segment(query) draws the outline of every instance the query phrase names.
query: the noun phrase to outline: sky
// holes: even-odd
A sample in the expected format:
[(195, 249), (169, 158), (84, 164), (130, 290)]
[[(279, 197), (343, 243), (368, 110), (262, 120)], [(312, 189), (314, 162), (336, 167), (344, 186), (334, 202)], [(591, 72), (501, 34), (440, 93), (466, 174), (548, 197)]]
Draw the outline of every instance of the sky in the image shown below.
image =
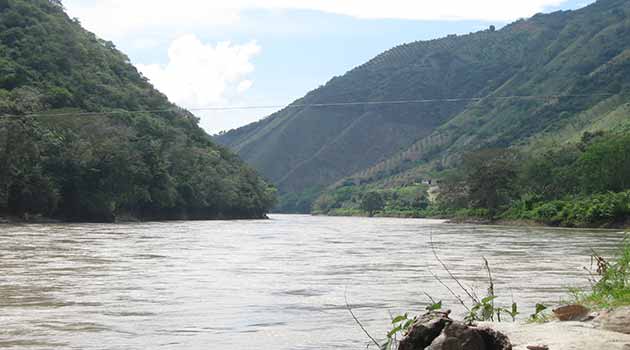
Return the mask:
[[(64, 0), (64, 4), (70, 16), (78, 18), (84, 27), (106, 40), (112, 41), (150, 81), (174, 103), (189, 109), (229, 106), (286, 105), (336, 76), (341, 75), (391, 47), (404, 43), (478, 31), (493, 25), (499, 28), (517, 19), (529, 17), (537, 13), (580, 8), (592, 2), (588, 0), (394, 0), (383, 1), (361, 0), (120, 0)], [(245, 125), (265, 117), (280, 108), (264, 109), (193, 111), (200, 119), (200, 125), (211, 134)]]

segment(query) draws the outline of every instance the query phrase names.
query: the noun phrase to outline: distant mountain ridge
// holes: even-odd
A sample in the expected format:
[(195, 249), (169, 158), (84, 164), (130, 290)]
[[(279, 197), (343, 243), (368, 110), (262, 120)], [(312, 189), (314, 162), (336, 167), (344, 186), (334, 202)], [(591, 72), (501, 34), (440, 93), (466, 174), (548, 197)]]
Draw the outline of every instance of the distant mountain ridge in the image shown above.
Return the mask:
[[(286, 194), (308, 194), (312, 200), (330, 185), (376, 183), (385, 186), (399, 186), (417, 181), (431, 171), (452, 165), (464, 151), (483, 147), (534, 146), (542, 143), (567, 141), (589, 130), (626, 127), (630, 84), (630, 2), (619, 0), (601, 0), (580, 10), (539, 14), (529, 19), (515, 22), (499, 30), (490, 29), (466, 35), (400, 45), (318, 88), (294, 103), (301, 105), (341, 102), (432, 99), (482, 98), (478, 101), (461, 101), (388, 105), (370, 105), (286, 108), (260, 121), (218, 136), (217, 141), (234, 149), (246, 161), (262, 172)], [(519, 98), (515, 96), (549, 96), (536, 98)]]

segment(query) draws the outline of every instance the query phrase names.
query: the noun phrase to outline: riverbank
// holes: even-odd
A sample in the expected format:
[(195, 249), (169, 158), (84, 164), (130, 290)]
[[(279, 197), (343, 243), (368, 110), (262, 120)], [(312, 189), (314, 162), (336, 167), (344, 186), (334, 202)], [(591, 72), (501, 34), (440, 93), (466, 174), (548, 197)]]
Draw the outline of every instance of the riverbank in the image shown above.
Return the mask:
[(520, 323), (482, 323), (481, 325), (487, 326), (505, 334), (510, 340), (514, 350), (527, 350), (527, 346), (540, 345), (544, 345), (553, 350), (571, 350), (594, 349), (619, 350), (630, 350), (630, 334), (626, 334), (618, 332), (603, 329), (598, 326), (596, 322), (575, 322), (571, 321), (567, 322), (554, 321), (542, 324)]
[[(590, 272), (592, 285), (590, 290), (573, 290), (574, 304), (558, 306), (549, 313), (545, 305), (537, 304), (535, 314), (532, 314), (526, 323), (495, 322), (494, 313), (499, 317), (504, 310), (491, 303), (494, 299), (494, 286), (490, 277), (490, 296), (474, 303), (470, 310), (483, 307), (482, 312), (475, 311), (465, 317), (465, 323), (450, 319), (450, 311), (431, 311), (417, 318), (409, 329), (403, 332), (404, 337), (400, 342), (401, 348), (423, 348), (430, 345), (432, 349), (440, 350), (451, 349), (443, 344), (474, 343), (474, 337), (481, 338), (486, 346), (472, 347), (470, 349), (512, 350), (540, 350), (607, 349), (630, 350), (630, 269), (630, 243), (624, 241), (616, 257), (609, 260), (594, 254), (592, 258), (596, 263), (596, 270)], [(454, 276), (453, 278), (467, 294), (471, 295)], [(512, 312), (517, 314), (517, 306), (513, 303)], [(415, 347), (406, 347), (407, 343), (413, 343)], [(516, 314), (509, 314), (514, 318)], [(475, 321), (481, 321), (478, 325)]]
[(589, 229), (587, 228), (596, 229), (613, 229), (630, 230), (630, 219), (623, 222), (616, 222), (611, 224), (599, 225), (587, 225), (563, 226), (555, 225), (529, 219), (489, 219), (473, 217), (457, 217), (453, 218), (440, 218), (447, 220), (446, 223), (461, 224), (490, 225), (509, 226), (540, 227), (553, 227), (572, 228)]
[(150, 222), (183, 221), (201, 221), (224, 220), (266, 220), (270, 218), (266, 214), (250, 216), (223, 216), (201, 217), (189, 218), (191, 217), (161, 218), (147, 218), (143, 219), (133, 215), (120, 215), (110, 219), (94, 220), (67, 220), (59, 219), (38, 215), (26, 215), (21, 217), (8, 215), (0, 215), (0, 224), (49, 224), (72, 223), (127, 223)]
[[(406, 322), (406, 315), (394, 319), (394, 323), (404, 322), (389, 333), (388, 340), (382, 348), (391, 349), (408, 350), (430, 348), (436, 350), (464, 349), (471, 350), (574, 350), (590, 349), (630, 350), (630, 308), (621, 308), (613, 311), (603, 311), (582, 316), (582, 320), (561, 318), (543, 323), (521, 322), (469, 322), (451, 318), (451, 310), (434, 310), (412, 319), (410, 324)], [(398, 342), (392, 335), (398, 333), (402, 336)]]
[[(547, 223), (531, 219), (506, 219), (502, 218), (496, 219), (490, 219), (486, 217), (461, 215), (447, 215), (443, 214), (437, 215), (427, 215), (417, 212), (411, 212), (398, 211), (396, 212), (377, 212), (372, 216), (383, 218), (434, 219), (445, 220), (447, 223), (458, 224), (489, 225), (508, 226), (531, 227), (553, 227), (576, 228), (587, 229), (585, 228), (600, 229), (615, 229), (630, 230), (630, 217), (623, 221), (618, 221), (611, 223), (583, 225), (576, 224), (569, 226), (559, 225), (556, 223)], [(368, 214), (359, 210), (342, 210), (338, 211), (332, 211), (328, 213), (315, 213), (311, 215), (319, 216), (344, 217), (369, 217)]]
[(0, 224), (23, 224), (27, 223), (38, 224), (49, 224), (60, 223), (61, 221), (50, 218), (38, 216), (28, 217), (21, 217), (5, 215), (0, 215)]

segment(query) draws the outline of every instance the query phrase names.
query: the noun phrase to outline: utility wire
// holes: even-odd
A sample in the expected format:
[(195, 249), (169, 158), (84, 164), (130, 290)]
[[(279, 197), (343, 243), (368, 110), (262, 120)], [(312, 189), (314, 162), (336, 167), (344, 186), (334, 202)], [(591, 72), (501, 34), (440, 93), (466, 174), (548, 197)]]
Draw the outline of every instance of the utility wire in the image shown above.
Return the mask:
[(19, 115), (7, 114), (0, 116), (6, 118), (37, 117), (59, 117), (82, 116), (103, 116), (119, 114), (138, 113), (152, 113), (182, 111), (222, 111), (245, 110), (268, 109), (291, 108), (326, 107), (345, 106), (393, 105), (412, 104), (416, 104), (450, 102), (472, 102), (486, 100), (493, 100), (528, 99), (532, 100), (543, 99), (576, 98), (604, 96), (613, 96), (613, 93), (598, 93), (596, 94), (574, 94), (552, 95), (527, 95), (495, 96), (460, 98), (426, 99), (392, 100), (372, 101), (335, 102), (329, 103), (297, 104), (281, 105), (260, 105), (238, 106), (212, 106), (196, 108), (184, 108), (176, 107), (164, 109), (136, 110), (131, 110), (119, 109), (110, 111), (88, 112), (40, 113), (34, 113)]

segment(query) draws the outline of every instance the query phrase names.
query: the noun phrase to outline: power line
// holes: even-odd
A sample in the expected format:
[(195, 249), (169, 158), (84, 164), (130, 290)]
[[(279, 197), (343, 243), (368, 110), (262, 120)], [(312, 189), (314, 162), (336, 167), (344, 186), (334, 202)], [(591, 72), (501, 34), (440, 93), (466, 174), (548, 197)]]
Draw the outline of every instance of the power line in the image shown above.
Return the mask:
[(613, 96), (613, 93), (599, 93), (595, 94), (571, 94), (549, 95), (527, 95), (495, 96), (460, 98), (426, 99), (390, 100), (372, 101), (335, 102), (327, 103), (276, 105), (222, 106), (213, 106), (194, 108), (182, 108), (178, 107), (162, 109), (136, 110), (131, 110), (119, 109), (110, 111), (90, 112), (86, 112), (42, 113), (34, 113), (18, 115), (7, 114), (0, 116), (6, 118), (37, 117), (102, 116), (133, 113), (153, 113), (183, 111), (223, 111), (246, 110), (297, 108), (348, 106), (391, 105), (412, 104), (463, 102), (478, 102), (484, 100), (493, 100), (528, 99), (534, 100), (545, 99), (576, 98), (606, 96)]

